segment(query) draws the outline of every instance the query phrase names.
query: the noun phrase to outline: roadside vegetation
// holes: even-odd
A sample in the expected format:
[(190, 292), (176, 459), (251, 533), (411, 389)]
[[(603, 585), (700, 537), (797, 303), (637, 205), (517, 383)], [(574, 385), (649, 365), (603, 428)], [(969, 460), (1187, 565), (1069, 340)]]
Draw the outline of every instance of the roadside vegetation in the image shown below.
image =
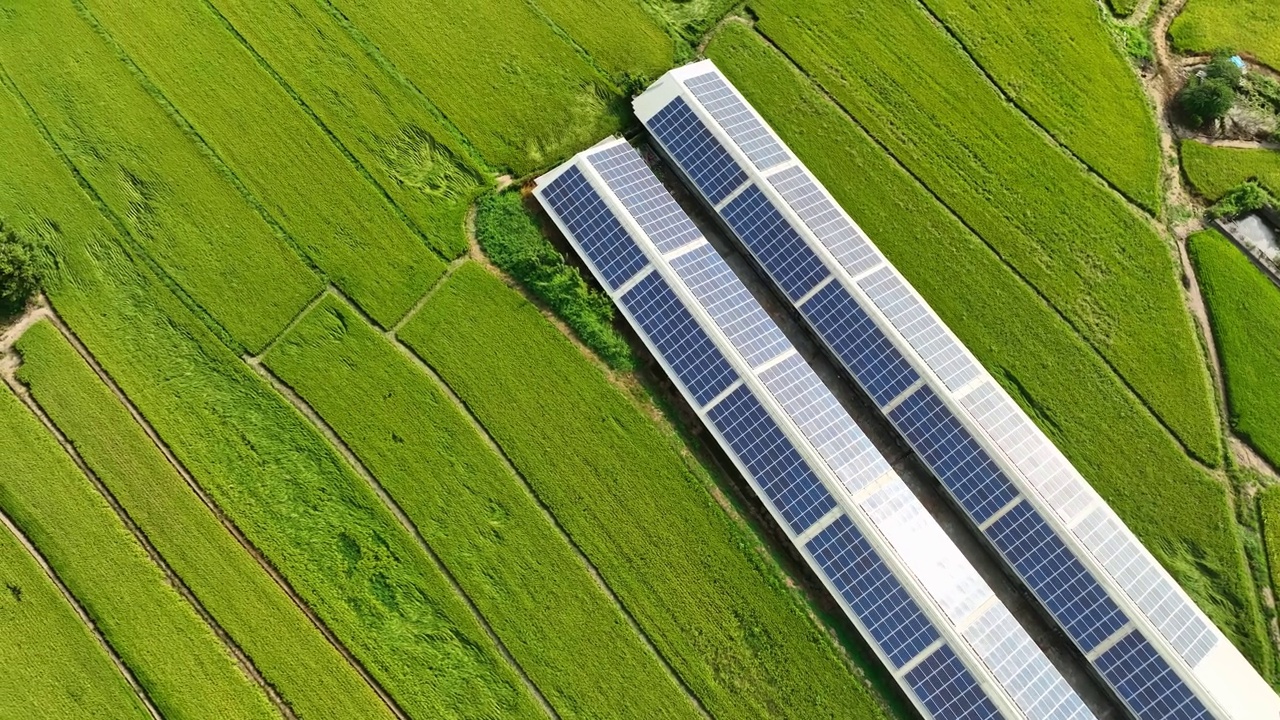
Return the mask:
[(36, 241), (24, 235), (19, 235), (14, 229), (7, 227), (0, 220), (0, 320), (19, 312), (39, 289), (43, 274), (41, 250)]
[(1212, 146), (1192, 139), (1181, 142), (1182, 165), (1187, 178), (1196, 192), (1209, 201), (1217, 201), (1230, 191), (1245, 182), (1253, 180), (1273, 194), (1280, 195), (1280, 151), (1256, 148), (1237, 148)]
[(1208, 54), (1225, 47), (1238, 48), (1275, 69), (1280, 70), (1280, 6), (1270, 0), (1189, 0), (1170, 28), (1175, 48), (1178, 52)]

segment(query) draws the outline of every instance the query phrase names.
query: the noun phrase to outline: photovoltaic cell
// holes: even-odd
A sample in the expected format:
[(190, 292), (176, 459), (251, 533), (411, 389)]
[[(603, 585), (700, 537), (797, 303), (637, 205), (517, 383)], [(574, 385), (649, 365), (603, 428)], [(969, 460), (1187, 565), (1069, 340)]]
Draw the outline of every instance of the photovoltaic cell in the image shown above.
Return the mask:
[(1003, 604), (996, 604), (987, 609), (964, 633), (965, 638), (1003, 686), (1009, 691), (1014, 701), (1027, 717), (1039, 720), (1092, 720), (1093, 715), (1021, 627)]
[(594, 265), (598, 268), (611, 289), (618, 288), (648, 264), (646, 257), (577, 167), (571, 167), (546, 187), (544, 196)]
[(770, 182), (819, 240), (851, 276), (856, 276), (883, 263), (884, 258), (816, 184), (803, 167), (795, 166), (777, 172), (768, 178)]
[(651, 118), (647, 126), (678, 165), (691, 179), (707, 200), (714, 206), (747, 181), (747, 176), (725, 149), (706, 128), (682, 98), (677, 97)]
[(697, 99), (710, 113), (717, 123), (723, 127), (730, 137), (747, 155), (756, 168), (762, 171), (788, 160), (790, 156), (722, 78), (715, 71), (706, 74), (690, 78), (684, 82)]
[(1129, 620), (1030, 504), (1024, 501), (1015, 506), (987, 529), (986, 534), (1004, 557), (1008, 559), (1031, 590), (1065, 629), (1070, 637), (1087, 653), (1126, 624)]
[(699, 239), (701, 235), (693, 223), (658, 180), (637, 151), (627, 144), (619, 144), (589, 155), (587, 159), (605, 182), (662, 252), (669, 252)]
[(1003, 717), (983, 692), (976, 681), (949, 646), (943, 645), (906, 674), (905, 678), (936, 720), (995, 720)]
[(723, 356), (675, 294), (658, 273), (650, 273), (621, 297), (621, 301), (630, 311), (641, 327), (700, 405), (706, 404), (738, 379), (737, 375)]
[(847, 516), (841, 516), (810, 540), (806, 548), (895, 667), (901, 667), (938, 639), (938, 633), (910, 596)]
[(880, 407), (886, 405), (918, 380), (919, 376), (871, 319), (856, 303), (840, 283), (832, 281), (799, 307), (802, 313), (823, 341), (837, 356), (842, 365), (847, 369)]
[(743, 385), (732, 392), (708, 412), (708, 417), (728, 443), (796, 534), (800, 534), (835, 506), (836, 502), (748, 387)]
[(1096, 665), (1102, 675), (1116, 688), (1117, 692), (1141, 720), (1209, 720), (1212, 716), (1150, 644), (1138, 632), (1132, 632), (1097, 658)]
[(752, 185), (727, 204), (720, 213), (750, 252), (792, 300), (801, 298), (830, 274), (820, 259), (758, 188)]
[(706, 308), (718, 328), (724, 331), (735, 348), (741, 352), (751, 366), (755, 367), (791, 349), (791, 344), (715, 249), (708, 244), (682, 254), (671, 261), (672, 267), (697, 298), (699, 304)]
[(914, 392), (888, 414), (890, 419), (947, 489), (963, 507), (976, 524), (980, 525), (1017, 496), (1017, 491), (993, 461), (937, 396), (930, 387), (924, 386)]

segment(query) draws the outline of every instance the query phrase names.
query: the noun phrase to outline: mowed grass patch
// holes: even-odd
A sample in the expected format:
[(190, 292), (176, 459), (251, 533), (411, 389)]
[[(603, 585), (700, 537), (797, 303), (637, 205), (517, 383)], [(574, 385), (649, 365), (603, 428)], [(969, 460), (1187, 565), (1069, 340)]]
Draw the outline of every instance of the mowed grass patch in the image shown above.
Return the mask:
[[(1075, 162), (1004, 101), (966, 55), (919, 7), (896, 0), (876, 0), (852, 5), (831, 0), (759, 0), (752, 4), (761, 17), (757, 27), (837, 100), (865, 129), (999, 253), (1002, 259), (1032, 284), (1118, 371), (1196, 458), (1214, 466), (1221, 461), (1221, 445), (1207, 373), (1190, 318), (1183, 304), (1171, 249), (1147, 221)], [(965, 285), (970, 279), (951, 274), (955, 282)]]
[(535, 4), (557, 26), (563, 30), (613, 77), (619, 80), (626, 79), (636, 83), (657, 77), (671, 67), (674, 59), (674, 42), (642, 4), (643, 0), (536, 0)]
[(1096, 3), (1091, 0), (1051, 0), (1047, 2), (980, 0), (925, 0), (925, 4), (956, 34), (977, 63), (985, 69), (1005, 93), (1073, 153), (1140, 206), (1153, 213), (1160, 207), (1160, 148), (1155, 119), (1138, 78), (1102, 22)]
[(263, 359), (270, 369), (318, 411), (398, 503), (483, 614), (501, 640), (562, 718), (694, 718), (698, 713), (595, 580), (533, 498), (442, 389), (405, 354), (380, 335), (342, 301), (329, 295)]
[(0, 527), (0, 634), (0, 716), (33, 720), (63, 720), (70, 717), (89, 717), (107, 720), (148, 720), (151, 716), (98, 642), (30, 554), (6, 528)]
[(18, 374), (38, 402), (169, 565), (300, 720), (343, 720), (354, 717), (391, 719), (391, 713), (358, 673), (195, 494), (111, 391), (51, 324), (43, 320), (26, 331), (17, 346), (23, 361)]
[(239, 718), (264, 720), (281, 717), (261, 689), (246, 676), (214, 632), (172, 586), (112, 508), (27, 407), (6, 387), (0, 391), (0, 506), (40, 552), (131, 671), (158, 710), (168, 719)]
[(1265, 634), (1223, 486), (1198, 469), (1089, 346), (977, 238), (852, 123), (778, 53), (744, 27), (729, 26), (711, 42), (706, 51), (938, 313), (1066, 455), (1222, 630), (1259, 666), (1264, 662)]
[(210, 0), (213, 7), (342, 143), (417, 226), (434, 249), (450, 260), (467, 251), (463, 220), (470, 201), (485, 183), (486, 173), (435, 109), (399, 76), (378, 64), (321, 4), (310, 0), (268, 4), (249, 0)]
[(1258, 495), (1259, 510), (1262, 527), (1262, 533), (1267, 563), (1269, 568), (1271, 585), (1274, 592), (1280, 592), (1280, 486), (1270, 486), (1263, 489)]
[[(621, 128), (627, 110), (614, 85), (591, 66), (567, 40), (557, 35), (527, 2), (496, 3), (489, 0), (430, 0), (410, 7), (396, 0), (330, 0), (331, 4), (415, 86), (437, 105), (477, 148), (488, 162), (521, 176), (543, 168)], [(604, 24), (624, 34), (631, 30), (612, 25), (612, 19)]]
[[(70, 3), (23, 2), (0, 13), (0, 62), (18, 91), (35, 112), (64, 156), (118, 220), (173, 281), (246, 348), (257, 350), (276, 335), (323, 286), (307, 266), (255, 211), (200, 148), (148, 94), (105, 43), (80, 18)], [(8, 152), (5, 165), (30, 162), (20, 153)], [(5, 105), (14, 101), (6, 90)]]
[(442, 274), (445, 266), (384, 198), (382, 191), (366, 177), (225, 27), (215, 14), (201, 2), (164, 3), (143, 7), (127, 0), (85, 0), (85, 7), (119, 47), (231, 169), (314, 264), (382, 326), (391, 327)]
[(1255, 180), (1274, 194), (1280, 195), (1280, 150), (1233, 148), (1212, 146), (1192, 139), (1182, 140), (1180, 147), (1182, 166), (1187, 178), (1196, 192), (1208, 200), (1216, 201), (1232, 189), (1249, 180)]
[(0, 124), (7, 142), (14, 136), (28, 149), (24, 164), (0, 174), (0, 214), (24, 231), (42, 234), (59, 261), (45, 285), (52, 304), (209, 495), (400, 706), (412, 717), (494, 718), (541, 717), (541, 710), (448, 583), (368, 486), (306, 420), (230, 350), (114, 236), (64, 171), (22, 123), (13, 121), (8, 104), (0, 102)]
[(1280, 70), (1280, 6), (1271, 0), (1190, 0), (1169, 28), (1175, 50), (1180, 52), (1206, 54), (1225, 48), (1248, 53), (1273, 69)]
[(1209, 312), (1214, 337), (1221, 359), (1232, 428), (1242, 438), (1256, 449), (1274, 466), (1280, 466), (1280, 387), (1276, 384), (1280, 373), (1280, 290), (1241, 252), (1217, 231), (1204, 231), (1189, 237), (1188, 248)]
[(812, 620), (776, 565), (768, 561), (748, 529), (731, 518), (707, 490), (711, 480), (683, 451), (676, 437), (648, 416), (527, 301), (477, 264), (460, 267), (399, 334), (440, 375), (488, 430), (538, 496), (598, 570), (657, 648), (714, 717), (881, 717), (883, 712), (864, 680), (841, 660), (830, 637)]

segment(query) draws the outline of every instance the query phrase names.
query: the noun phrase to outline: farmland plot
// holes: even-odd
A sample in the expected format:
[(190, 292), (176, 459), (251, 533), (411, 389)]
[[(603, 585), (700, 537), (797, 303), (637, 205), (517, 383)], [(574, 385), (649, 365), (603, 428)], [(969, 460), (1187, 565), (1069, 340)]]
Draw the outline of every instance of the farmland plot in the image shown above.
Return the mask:
[(445, 266), (362, 173), (225, 27), (208, 7), (198, 2), (171, 2), (143, 5), (127, 0), (86, 0), (85, 5), (117, 44), (240, 179), (313, 263), (381, 325), (389, 327), (397, 321), (443, 272)]
[(5, 586), (0, 595), (0, 716), (36, 720), (64, 720), (69, 717), (81, 716), (113, 720), (149, 720), (149, 713), (86, 626), (34, 560), (7, 529), (0, 526), (0, 582)]
[[(747, 28), (731, 24), (706, 49), (712, 58), (1002, 385), (1054, 441), (1222, 629), (1257, 664), (1262, 665), (1267, 639), (1238, 541), (1232, 530), (1232, 516), (1224, 488), (1199, 470), (1089, 346), (981, 242), (783, 58)], [(929, 239), (929, 252), (920, 252), (922, 238)]]
[(643, 7), (640, 0), (535, 0), (535, 5), (557, 26), (562, 29), (615, 79), (629, 78), (635, 80), (654, 79), (672, 66), (674, 50), (673, 40)]
[(374, 692), (284, 592), (222, 525), (174, 469), (125, 408), (49, 322), (39, 322), (22, 335), (17, 347), (23, 358), (19, 378), (169, 565), (301, 720), (343, 720), (354, 717), (389, 720), (392, 716)]
[(1180, 52), (1206, 54), (1225, 48), (1247, 53), (1273, 69), (1280, 70), (1280, 6), (1271, 0), (1190, 0), (1170, 27), (1174, 48)]
[(668, 25), (688, 41), (695, 43), (723, 17), (740, 4), (740, 0), (642, 0), (655, 12), (665, 19)]
[(1280, 487), (1272, 486), (1260, 491), (1258, 498), (1267, 562), (1270, 570), (1270, 581), (1274, 591), (1280, 591)]
[(399, 334), (446, 381), (487, 429), (537, 495), (598, 570), (661, 653), (714, 717), (882, 717), (884, 711), (858, 675), (839, 658), (832, 642), (814, 622), (749, 532), (720, 508), (707, 489), (711, 480), (681, 449), (675, 437), (649, 418), (530, 304), (475, 263), (460, 267)]
[(337, 10), (464, 133), (488, 162), (523, 175), (549, 165), (619, 129), (627, 108), (614, 85), (598, 72), (524, 2), (495, 3), (490, 0), (431, 0), (416, 4), (398, 0), (330, 0)]
[(171, 585), (118, 516), (28, 408), (7, 387), (0, 389), (0, 506), (40, 552), (126, 664), (158, 710), (169, 720), (230, 717), (257, 720), (280, 717), (261, 689), (246, 676), (214, 632)]
[(801, 3), (790, 0), (761, 0), (756, 6), (761, 31), (784, 50), (880, 142), (1023, 276), (1109, 361), (1197, 459), (1217, 465), (1221, 450), (1206, 368), (1177, 284), (1172, 252), (1152, 227), (1006, 104), (966, 56), (918, 7), (902, 0), (878, 0), (854, 5), (826, 0)]
[(324, 418), (394, 498), (488, 620), (496, 633), (562, 718), (695, 718), (697, 712), (571, 549), (526, 490), (434, 381), (340, 300), (330, 295), (272, 349), (264, 362)]
[[(263, 346), (321, 289), (321, 283), (294, 252), (255, 211), (198, 146), (148, 94), (103, 41), (77, 15), (70, 3), (33, 1), (9, 6), (0, 16), (0, 64), (47, 129), (57, 147), (111, 213), (177, 285), (230, 333), (232, 340), (252, 350)], [(27, 162), (23, 155), (6, 153), (6, 164)]]
[(1196, 192), (1210, 201), (1217, 201), (1230, 190), (1247, 181), (1253, 179), (1276, 195), (1280, 197), (1280, 151), (1265, 149), (1249, 149), (1211, 146), (1188, 138), (1181, 143), (1181, 156), (1184, 173)]

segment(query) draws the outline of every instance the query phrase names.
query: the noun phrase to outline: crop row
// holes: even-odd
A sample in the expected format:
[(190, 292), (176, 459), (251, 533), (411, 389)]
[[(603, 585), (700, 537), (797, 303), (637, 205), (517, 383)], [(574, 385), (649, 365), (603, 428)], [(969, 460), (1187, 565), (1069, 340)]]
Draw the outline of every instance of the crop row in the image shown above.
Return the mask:
[(1208, 200), (1216, 201), (1232, 189), (1249, 180), (1255, 180), (1274, 194), (1280, 197), (1280, 152), (1274, 150), (1219, 147), (1189, 139), (1183, 141), (1180, 147), (1183, 170), (1195, 191)]
[(729, 26), (710, 43), (708, 53), (971, 350), (1056, 443), (1217, 624), (1256, 662), (1266, 641), (1224, 488), (1197, 468), (1091, 348), (983, 243), (879, 148), (780, 55), (745, 27)]
[[(1221, 462), (1221, 446), (1207, 374), (1190, 318), (1183, 305), (1171, 250), (1146, 220), (1044, 137), (1042, 132), (1008, 105), (962, 50), (920, 7), (897, 0), (874, 0), (854, 5), (833, 1), (761, 0), (753, 5), (761, 18), (756, 27), (783, 50), (830, 95), (1061, 313), (1117, 370), (1194, 455), (1210, 465)], [(918, 252), (937, 251), (931, 235), (917, 237)], [(949, 273), (954, 282), (965, 284), (972, 279)]]

